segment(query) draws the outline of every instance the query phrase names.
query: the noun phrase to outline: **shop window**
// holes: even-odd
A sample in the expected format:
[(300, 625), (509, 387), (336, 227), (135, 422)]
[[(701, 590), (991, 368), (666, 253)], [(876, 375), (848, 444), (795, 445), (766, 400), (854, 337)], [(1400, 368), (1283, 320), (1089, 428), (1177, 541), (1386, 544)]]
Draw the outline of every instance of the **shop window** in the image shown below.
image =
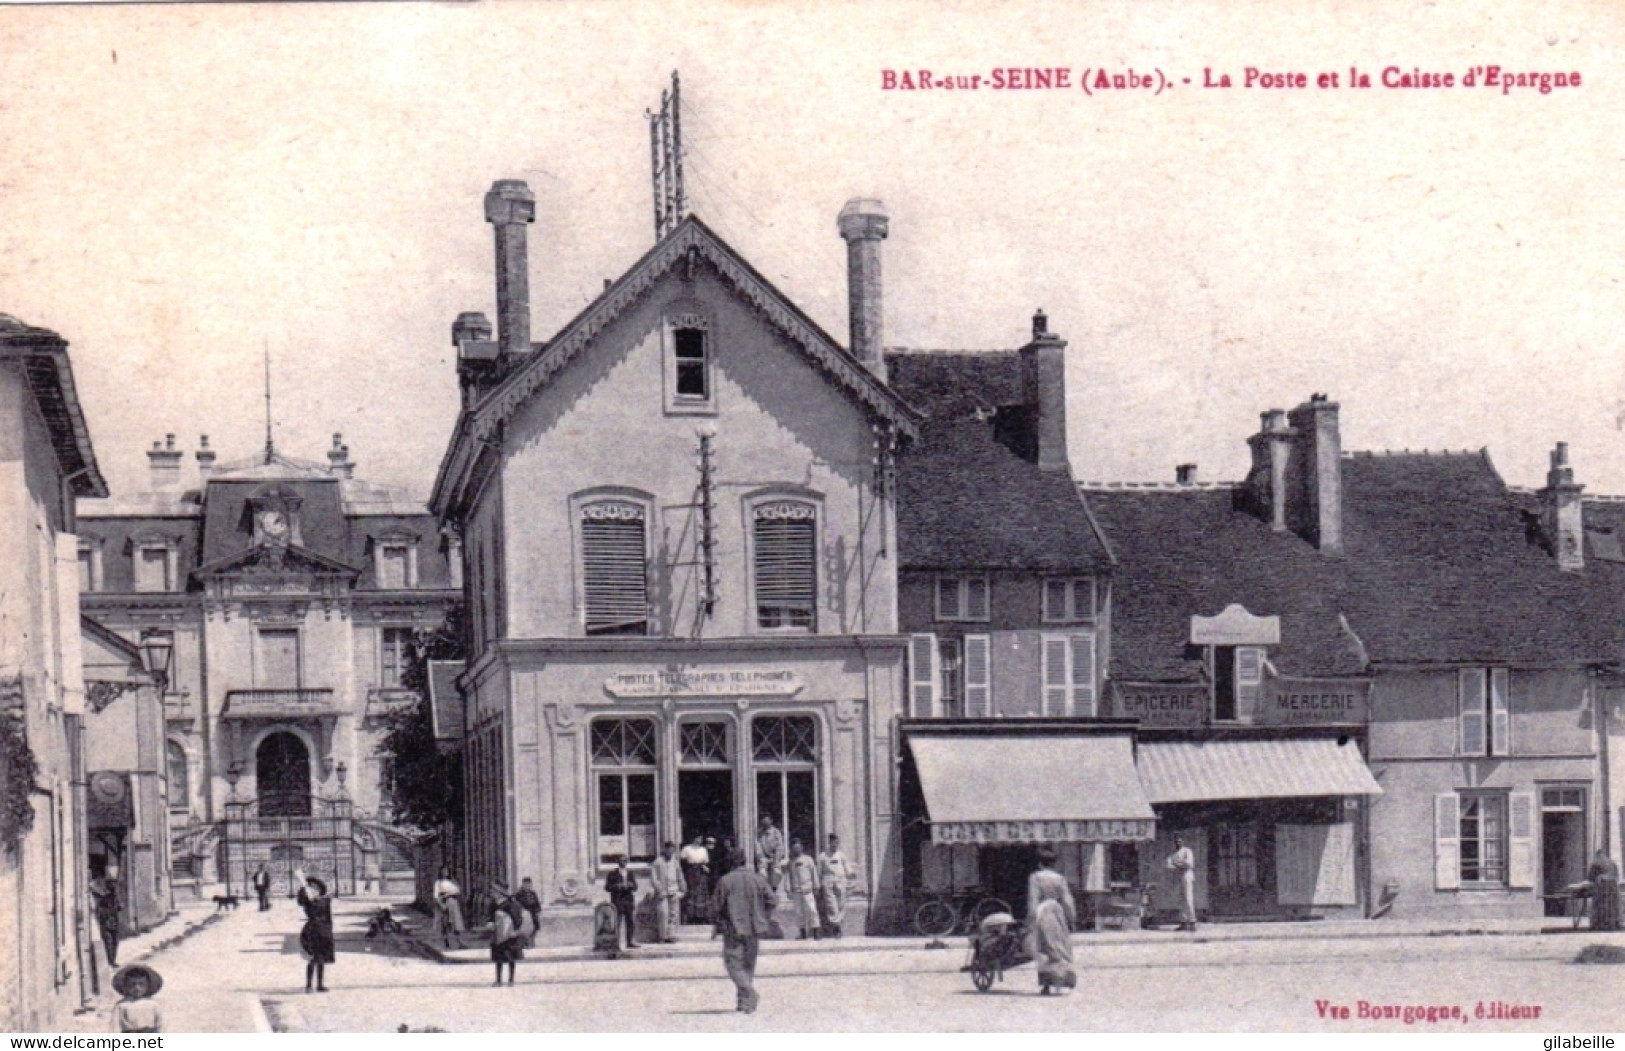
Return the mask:
[(171, 740), (166, 742), (166, 770), (168, 807), (172, 810), (181, 811), (189, 810), (189, 770), (186, 752), (180, 743)]
[(813, 630), (815, 626), (816, 590), (816, 510), (812, 505), (798, 501), (780, 500), (758, 505), (753, 513), (753, 571), (757, 624), (759, 628)]
[(402, 679), (408, 663), (413, 634), (412, 629), (405, 627), (387, 627), (380, 630), (380, 661), (379, 686), (383, 689), (399, 689), (402, 684)]
[(817, 742), (816, 723), (810, 716), (760, 717), (752, 721), (752, 755), (756, 770), (755, 776), (757, 824), (763, 816), (770, 817), (785, 834), (786, 842), (798, 838), (809, 851), (815, 851), (820, 829), (816, 777)]
[(1055, 579), (1044, 580), (1042, 618), (1045, 623), (1068, 623), (1091, 620), (1095, 615), (1096, 605), (1095, 581), (1091, 578)]
[(940, 621), (956, 621), (985, 622), (989, 620), (990, 586), (988, 578), (984, 575), (972, 576), (941, 576), (936, 578), (936, 619)]
[(613, 865), (621, 854), (634, 862), (652, 861), (658, 850), (656, 776), (656, 743), (654, 722), (642, 719), (606, 719), (591, 723), (591, 760), (596, 774), (598, 854), (600, 865)]
[(627, 501), (597, 501), (581, 508), (582, 603), (586, 635), (647, 635), (649, 622), (647, 571), (646, 513), (643, 505)]
[(1095, 636), (1091, 633), (1070, 635), (1044, 634), (1041, 639), (1042, 686), (1041, 713), (1045, 716), (1093, 716), (1095, 712)]
[(1509, 671), (1503, 668), (1473, 668), (1460, 670), (1458, 675), (1459, 723), (1459, 754), (1465, 756), (1506, 756), (1511, 754), (1509, 700)]
[(1213, 719), (1217, 722), (1252, 722), (1262, 697), (1265, 658), (1263, 648), (1254, 646), (1216, 646), (1210, 648), (1213, 691)]
[(1250, 889), (1262, 886), (1260, 827), (1252, 824), (1231, 826), (1221, 825), (1215, 831), (1210, 859), (1213, 870), (1214, 886), (1218, 889)]

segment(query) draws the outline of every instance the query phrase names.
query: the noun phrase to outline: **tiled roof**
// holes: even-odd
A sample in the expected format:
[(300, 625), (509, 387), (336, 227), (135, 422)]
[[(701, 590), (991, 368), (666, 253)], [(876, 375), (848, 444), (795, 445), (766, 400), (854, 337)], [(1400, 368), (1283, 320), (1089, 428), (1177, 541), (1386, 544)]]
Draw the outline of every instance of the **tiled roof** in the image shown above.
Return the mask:
[(7, 314), (0, 314), (0, 361), (16, 361), (21, 365), (38, 409), (46, 423), (60, 471), (75, 497), (106, 497), (109, 492), (96, 460), (86, 420), (76, 390), (66, 341), (54, 332), (29, 325)]
[(1187, 645), (1190, 615), (1213, 615), (1234, 601), (1259, 616), (1281, 616), (1282, 640), (1269, 659), (1283, 675), (1358, 675), (1364, 663), (1413, 664), (1463, 663), (1558, 664), (1612, 659), (1614, 652), (1594, 637), (1580, 612), (1593, 601), (1584, 578), (1560, 571), (1517, 496), (1509, 492), (1485, 454), (1357, 455), (1343, 459), (1344, 549), (1341, 555), (1322, 553), (1292, 533), (1278, 533), (1240, 507), (1240, 488), (1089, 491), (1091, 502), (1119, 559), (1113, 587), (1113, 676), (1126, 681), (1192, 681), (1200, 677), (1198, 651)]
[(906, 570), (964, 569), (1045, 572), (1098, 572), (1111, 566), (1111, 556), (1067, 470), (1044, 470), (1012, 449), (1021, 447), (1025, 420), (1020, 400), (1020, 362), (1015, 352), (888, 352), (888, 374), (893, 390), (928, 418), (917, 443), (898, 459), (897, 525), (900, 567)]

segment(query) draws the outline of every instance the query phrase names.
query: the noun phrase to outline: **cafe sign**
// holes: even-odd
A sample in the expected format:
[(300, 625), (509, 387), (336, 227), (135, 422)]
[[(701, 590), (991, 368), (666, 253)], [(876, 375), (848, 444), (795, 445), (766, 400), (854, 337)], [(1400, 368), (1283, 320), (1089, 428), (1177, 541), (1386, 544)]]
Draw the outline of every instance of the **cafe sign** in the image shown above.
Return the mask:
[(1255, 716), (1255, 723), (1273, 725), (1324, 725), (1363, 724), (1369, 719), (1370, 680), (1283, 678), (1266, 678), (1263, 700)]
[(681, 698), (751, 696), (789, 697), (801, 692), (805, 684), (798, 673), (783, 669), (761, 668), (678, 667), (618, 673), (609, 677), (604, 684), (605, 691), (616, 698)]
[(1202, 684), (1139, 684), (1115, 683), (1112, 705), (1114, 717), (1139, 720), (1144, 726), (1197, 726), (1203, 724), (1208, 701), (1208, 688)]
[(1025, 820), (970, 822), (945, 822), (932, 824), (932, 842), (941, 845), (969, 844), (973, 845), (1017, 843), (1104, 842), (1146, 841), (1154, 838), (1154, 820), (1148, 819), (1078, 820)]

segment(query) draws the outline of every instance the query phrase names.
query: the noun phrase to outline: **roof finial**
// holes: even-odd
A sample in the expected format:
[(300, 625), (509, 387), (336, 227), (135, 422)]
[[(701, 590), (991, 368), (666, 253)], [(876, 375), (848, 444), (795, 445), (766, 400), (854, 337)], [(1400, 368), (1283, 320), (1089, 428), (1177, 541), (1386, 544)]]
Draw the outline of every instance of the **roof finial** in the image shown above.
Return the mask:
[(269, 465), (274, 462), (274, 449), (272, 433), (272, 401), (268, 344), (268, 338), (262, 338), (262, 345), (264, 366), (265, 406), (265, 463)]

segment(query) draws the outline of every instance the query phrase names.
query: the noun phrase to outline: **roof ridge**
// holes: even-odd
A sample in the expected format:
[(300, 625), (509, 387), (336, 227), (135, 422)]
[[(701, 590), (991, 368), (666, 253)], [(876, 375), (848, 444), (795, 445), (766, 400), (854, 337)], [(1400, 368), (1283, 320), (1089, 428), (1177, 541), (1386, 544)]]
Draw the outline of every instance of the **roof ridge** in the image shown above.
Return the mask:
[(1487, 455), (1487, 446), (1476, 449), (1424, 449), (1415, 450), (1411, 449), (1347, 450), (1342, 453), (1343, 459), (1410, 456), (1415, 457), (1429, 456), (1434, 457), (1479, 457)]
[(1241, 481), (1208, 481), (1186, 482), (1142, 481), (1080, 481), (1075, 484), (1082, 491), (1108, 492), (1119, 491), (1162, 491), (1173, 492), (1202, 490), (1206, 491), (1239, 489), (1244, 487), (1246, 483)]

